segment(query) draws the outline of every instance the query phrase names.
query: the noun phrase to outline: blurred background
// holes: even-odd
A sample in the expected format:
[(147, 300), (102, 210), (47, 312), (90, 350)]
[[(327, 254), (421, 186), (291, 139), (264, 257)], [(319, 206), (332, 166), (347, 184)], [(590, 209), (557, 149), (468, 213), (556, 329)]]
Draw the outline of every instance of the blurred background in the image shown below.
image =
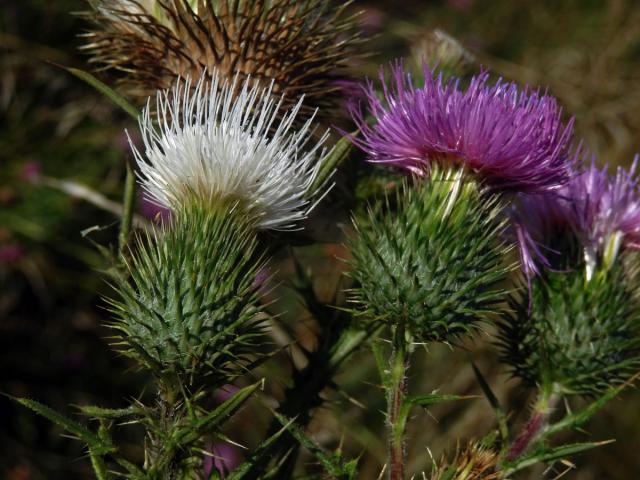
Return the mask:
[[(146, 378), (108, 347), (109, 331), (100, 326), (107, 316), (101, 298), (109, 290), (100, 272), (110, 267), (99, 247), (115, 245), (119, 219), (108, 210), (119, 200), (129, 150), (123, 129), (136, 126), (92, 89), (63, 70), (60, 65), (87, 69), (86, 58), (77, 50), (89, 25), (74, 13), (88, 9), (84, 0), (0, 0), (0, 392), (16, 396), (29, 396), (73, 416), (73, 405), (92, 403), (114, 407), (144, 390)], [(640, 149), (640, 4), (635, 0), (427, 0), (355, 1), (352, 9), (361, 11), (369, 58), (359, 67), (364, 75), (376, 75), (379, 65), (399, 56), (418, 57), (425, 40), (436, 27), (457, 39), (483, 65), (508, 79), (549, 89), (576, 119), (577, 135), (602, 164), (627, 165)], [(331, 448), (341, 444), (348, 455), (361, 455), (361, 478), (376, 479), (384, 453), (382, 400), (368, 352), (364, 352), (348, 364), (338, 379), (348, 396), (327, 392), (328, 404), (318, 411), (310, 430), (316, 439)], [(82, 447), (48, 422), (0, 397), (0, 478), (10, 480), (91, 478)], [(629, 390), (593, 420), (586, 432), (576, 432), (572, 440), (618, 440), (573, 460), (579, 469), (567, 472), (565, 479), (640, 479), (640, 394)], [(459, 350), (435, 346), (412, 366), (415, 391), (480, 394), (469, 363), (475, 360), (507, 406), (522, 410), (528, 395), (503, 373), (487, 335)], [(448, 404), (414, 420), (410, 429), (411, 471), (429, 470), (433, 460), (455, 451), (457, 440), (486, 434), (494, 425), (490, 407), (482, 398), (461, 404)], [(295, 248), (296, 257), (312, 266), (317, 295), (328, 302), (338, 282), (340, 264), (334, 259), (342, 253), (340, 230), (325, 228), (348, 219), (347, 209), (340, 215), (320, 209), (310, 231), (324, 232), (321, 246)], [(317, 328), (285, 280), (277, 290), (286, 330), (310, 344)], [(256, 415), (247, 426), (240, 417), (232, 426), (231, 436), (248, 445), (255, 444), (268, 424), (270, 416), (256, 407)], [(268, 374), (285, 382), (289, 371), (286, 359), (274, 359)], [(133, 457), (140, 454), (141, 439), (134, 433), (121, 439)], [(284, 280), (294, 268), (285, 253), (273, 267)], [(565, 468), (532, 472), (530, 478), (556, 478)], [(138, 213), (151, 219), (157, 213), (141, 199)], [(300, 472), (314, 469), (311, 457), (301, 457)], [(276, 379), (270, 389), (276, 398), (283, 388)], [(242, 456), (240, 451), (231, 451), (228, 459)]]

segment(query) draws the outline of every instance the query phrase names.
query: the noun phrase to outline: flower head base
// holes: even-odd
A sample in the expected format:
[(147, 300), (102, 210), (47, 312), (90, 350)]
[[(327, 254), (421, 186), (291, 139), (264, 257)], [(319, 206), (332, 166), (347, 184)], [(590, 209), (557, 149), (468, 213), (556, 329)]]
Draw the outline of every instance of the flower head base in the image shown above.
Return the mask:
[(386, 209), (356, 224), (357, 232), (350, 243), (352, 275), (358, 286), (353, 290), (352, 300), (363, 312), (392, 325), (402, 322), (407, 325), (407, 335), (415, 342), (439, 341), (446, 342), (470, 332), (488, 315), (500, 309), (506, 294), (501, 287), (513, 268), (504, 261), (511, 248), (502, 241), (505, 223), (500, 216), (503, 207), (496, 196), (489, 196), (479, 184), (459, 169), (444, 171), (434, 167), (431, 181), (422, 183), (399, 194), (393, 208), (387, 204)]
[(271, 91), (247, 80), (240, 86), (237, 79), (230, 83), (214, 73), (211, 85), (206, 74), (193, 86), (190, 80), (180, 81), (169, 91), (159, 92), (156, 98), (155, 115), (158, 125), (156, 129), (150, 103), (144, 110), (139, 121), (145, 148), (144, 155), (134, 148), (135, 157), (140, 169), (143, 186), (151, 197), (162, 206), (175, 210), (193, 197), (210, 202), (235, 202), (242, 211), (252, 217), (258, 229), (292, 229), (298, 221), (305, 218), (312, 205), (310, 200), (315, 192), (310, 191), (321, 164), (318, 152), (326, 136), (313, 146), (306, 148), (310, 135), (311, 118), (296, 132), (292, 131), (292, 124), (300, 108), (302, 99), (279, 120), (281, 103), (271, 95)]
[(94, 0), (94, 11), (88, 15), (97, 26), (86, 36), (87, 42), (84, 48), (92, 56), (91, 61), (101, 69), (124, 73), (120, 82), (135, 96), (147, 97), (157, 90), (169, 88), (177, 78), (200, 77), (204, 71), (216, 70), (230, 81), (237, 73), (244, 78), (250, 76), (266, 87), (273, 81), (274, 93), (287, 94), (286, 101), (289, 108), (304, 94), (307, 100), (301, 108), (301, 119), (308, 119), (319, 106), (324, 111), (337, 104), (339, 88), (332, 83), (344, 77), (359, 41), (354, 26), (354, 17), (345, 16), (346, 5), (332, 8), (326, 0)]
[(259, 356), (263, 327), (258, 288), (253, 282), (265, 263), (265, 255), (252, 224), (246, 218), (229, 215), (225, 207), (215, 208), (196, 202), (182, 206), (175, 211), (173, 221), (160, 226), (161, 236), (154, 229), (141, 236), (138, 249), (127, 261), (128, 281), (118, 281), (113, 285), (119, 297), (109, 300), (114, 317), (111, 327), (117, 332), (116, 343), (123, 353), (156, 376), (174, 382), (178, 379), (188, 388), (207, 385), (217, 389), (245, 372), (247, 364)]
[(375, 126), (369, 126), (360, 106), (352, 105), (351, 112), (364, 137), (353, 141), (368, 154), (369, 161), (390, 164), (422, 175), (435, 163), (457, 163), (476, 173), (486, 185), (501, 190), (536, 192), (551, 190), (564, 183), (568, 176), (569, 145), (572, 135), (572, 120), (565, 127), (561, 120), (561, 110), (554, 98), (538, 92), (519, 91), (516, 84), (500, 81), (489, 87), (487, 72), (473, 78), (465, 92), (460, 89), (459, 80), (444, 81), (441, 75), (436, 77), (428, 67), (424, 67), (424, 85), (420, 88), (413, 87), (411, 75), (405, 73), (400, 62), (392, 66), (391, 87), (384, 82), (384, 72), (380, 72), (385, 100), (379, 98), (372, 82), (364, 87), (368, 98), (368, 110), (375, 118)]

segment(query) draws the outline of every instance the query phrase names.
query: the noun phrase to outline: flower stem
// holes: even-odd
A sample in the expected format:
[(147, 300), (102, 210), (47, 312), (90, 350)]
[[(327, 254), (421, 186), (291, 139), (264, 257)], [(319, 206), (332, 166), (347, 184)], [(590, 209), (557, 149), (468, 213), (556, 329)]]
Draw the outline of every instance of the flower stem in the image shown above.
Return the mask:
[(519, 458), (537, 441), (541, 438), (548, 423), (550, 417), (560, 397), (555, 386), (541, 390), (529, 419), (522, 428), (519, 434), (515, 439), (506, 452), (505, 461), (512, 464), (517, 463)]
[(123, 202), (123, 216), (120, 228), (118, 243), (119, 243), (119, 251), (122, 255), (128, 243), (128, 239), (132, 224), (135, 201), (136, 184), (135, 179), (135, 174), (133, 168), (128, 161), (126, 163), (126, 174), (124, 195)]
[(409, 351), (405, 335), (405, 325), (401, 322), (395, 327), (389, 374), (389, 384), (387, 394), (387, 415), (389, 462), (389, 480), (404, 480), (405, 452), (404, 436), (408, 411), (405, 404), (405, 398), (407, 391), (407, 371), (409, 367)]

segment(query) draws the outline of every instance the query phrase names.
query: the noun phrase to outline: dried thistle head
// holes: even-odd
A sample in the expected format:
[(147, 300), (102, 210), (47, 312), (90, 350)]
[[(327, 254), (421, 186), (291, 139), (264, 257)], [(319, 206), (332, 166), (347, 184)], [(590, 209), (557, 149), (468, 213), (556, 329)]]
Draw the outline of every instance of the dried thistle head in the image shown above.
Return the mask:
[(439, 466), (431, 475), (430, 480), (497, 480), (499, 477), (496, 469), (498, 461), (498, 454), (491, 449), (484, 446), (476, 442), (471, 442), (463, 450), (459, 449), (453, 461), (448, 464)]
[(359, 39), (355, 29), (355, 19), (344, 12), (350, 2), (334, 8), (326, 0), (91, 0), (93, 9), (89, 16), (95, 26), (85, 37), (87, 41), (83, 48), (91, 55), (90, 61), (101, 70), (114, 71), (122, 74), (120, 81), (132, 96), (145, 97), (160, 89), (169, 88), (178, 77), (199, 78), (203, 72), (217, 71), (231, 80), (237, 73), (243, 76), (250, 76), (268, 86), (273, 81), (274, 94), (286, 94), (285, 107), (292, 107), (304, 93), (305, 99), (299, 120), (307, 119), (317, 107), (325, 110), (336, 102), (340, 88), (338, 80), (344, 79)]
[(419, 37), (413, 45), (411, 49), (414, 62), (418, 67), (427, 64), (434, 68), (446, 71), (453, 74), (461, 75), (466, 73), (472, 69), (476, 62), (475, 56), (462, 45), (457, 39), (440, 29), (434, 29)]

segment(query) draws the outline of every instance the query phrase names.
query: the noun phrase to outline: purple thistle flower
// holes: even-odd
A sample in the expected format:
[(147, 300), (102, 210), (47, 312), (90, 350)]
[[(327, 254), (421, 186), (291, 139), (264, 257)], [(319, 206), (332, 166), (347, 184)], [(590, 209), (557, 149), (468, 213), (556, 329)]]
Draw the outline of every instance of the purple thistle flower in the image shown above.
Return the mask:
[(5, 263), (14, 263), (21, 259), (21, 258), (25, 256), (25, 250), (21, 245), (17, 244), (9, 244), (7, 245), (0, 245), (0, 264)]
[(513, 232), (518, 242), (523, 269), (528, 278), (541, 273), (541, 267), (551, 268), (545, 249), (549, 249), (552, 236), (564, 231), (572, 231), (583, 250), (589, 279), (598, 263), (609, 265), (614, 261), (620, 248), (640, 249), (640, 200), (639, 179), (635, 173), (639, 159), (637, 155), (630, 169), (626, 170), (619, 167), (612, 178), (608, 173), (606, 166), (599, 170), (592, 159), (590, 167), (574, 174), (567, 184), (555, 192), (539, 195), (520, 195), (512, 212)]
[(517, 85), (499, 80), (492, 86), (487, 84), (489, 76), (486, 71), (472, 78), (467, 90), (462, 92), (458, 78), (444, 81), (442, 75), (435, 76), (428, 66), (424, 66), (424, 85), (420, 88), (413, 87), (411, 75), (404, 72), (402, 62), (397, 62), (391, 65), (392, 78), (389, 86), (384, 82), (384, 69), (380, 74), (384, 99), (379, 98), (371, 81), (362, 87), (367, 96), (368, 110), (376, 120), (375, 126), (368, 126), (361, 104), (353, 102), (350, 107), (351, 115), (361, 130), (363, 138), (353, 139), (354, 143), (368, 154), (368, 161), (393, 165), (421, 175), (427, 172), (432, 162), (461, 164), (478, 174), (487, 185), (500, 190), (535, 192), (547, 191), (562, 185), (568, 178), (568, 160), (573, 127), (573, 119), (565, 126), (560, 119), (562, 111), (554, 98), (536, 91), (519, 91)]
[(601, 258), (608, 264), (614, 260), (620, 248), (640, 249), (640, 200), (636, 170), (639, 156), (636, 156), (629, 171), (619, 166), (614, 177), (608, 175), (607, 166), (599, 170), (593, 160), (590, 167), (578, 175), (565, 187), (572, 206), (568, 219), (583, 247), (589, 274)]

